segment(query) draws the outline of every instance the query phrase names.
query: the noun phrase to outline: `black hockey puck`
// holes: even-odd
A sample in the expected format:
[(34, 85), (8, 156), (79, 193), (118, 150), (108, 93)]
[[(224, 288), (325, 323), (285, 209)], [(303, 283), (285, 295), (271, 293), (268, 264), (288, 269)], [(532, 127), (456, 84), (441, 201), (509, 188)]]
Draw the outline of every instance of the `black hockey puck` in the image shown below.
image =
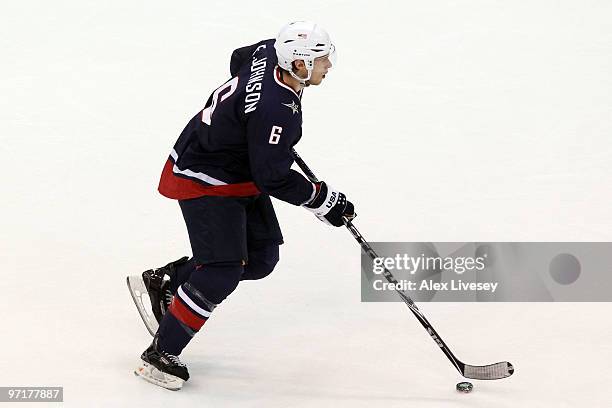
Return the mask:
[(457, 391), (465, 393), (470, 393), (473, 389), (473, 384), (469, 382), (459, 382), (461, 383), (457, 383), (456, 388)]

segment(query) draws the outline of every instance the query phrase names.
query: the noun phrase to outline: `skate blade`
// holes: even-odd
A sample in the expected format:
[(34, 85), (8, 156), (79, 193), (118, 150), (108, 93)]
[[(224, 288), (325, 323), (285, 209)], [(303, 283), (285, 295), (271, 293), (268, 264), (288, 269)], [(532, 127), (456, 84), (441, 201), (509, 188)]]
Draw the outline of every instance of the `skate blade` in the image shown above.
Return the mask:
[(132, 298), (143, 321), (147, 329), (152, 336), (154, 336), (158, 329), (159, 325), (155, 317), (152, 312), (152, 307), (148, 293), (142, 277), (137, 275), (127, 276), (127, 285)]
[(174, 391), (180, 390), (184, 384), (184, 380), (180, 378), (163, 372), (151, 365), (143, 361), (141, 362), (134, 372), (135, 375), (141, 377), (145, 380), (151, 383), (164, 388)]

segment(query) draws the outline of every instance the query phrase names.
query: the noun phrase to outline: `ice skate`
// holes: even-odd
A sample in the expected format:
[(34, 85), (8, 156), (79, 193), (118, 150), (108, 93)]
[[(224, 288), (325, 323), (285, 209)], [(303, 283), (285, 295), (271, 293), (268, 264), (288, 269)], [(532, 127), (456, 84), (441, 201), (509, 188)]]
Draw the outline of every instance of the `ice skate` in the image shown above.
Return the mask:
[(184, 263), (188, 261), (188, 257), (184, 257), (176, 261), (172, 262), (161, 268), (148, 270), (139, 275), (127, 276), (127, 282), (128, 288), (140, 315), (146, 327), (153, 337), (157, 331), (159, 324), (172, 300), (173, 295), (170, 289), (170, 281), (175, 275), (176, 266)]
[(152, 344), (145, 350), (141, 356), (141, 362), (133, 373), (138, 376), (142, 377), (147, 381), (164, 388), (175, 391), (181, 389), (185, 381), (189, 380), (189, 374), (186, 366), (180, 361), (178, 357), (167, 353), (159, 349), (157, 345), (158, 338), (154, 337)]

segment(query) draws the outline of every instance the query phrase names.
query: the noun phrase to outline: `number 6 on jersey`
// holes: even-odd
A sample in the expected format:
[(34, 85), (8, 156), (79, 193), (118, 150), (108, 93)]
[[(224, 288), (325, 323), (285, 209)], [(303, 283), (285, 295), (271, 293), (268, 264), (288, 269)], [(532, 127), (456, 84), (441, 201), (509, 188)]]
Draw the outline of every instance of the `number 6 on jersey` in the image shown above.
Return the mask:
[(269, 140), (269, 144), (277, 144), (279, 143), (280, 137), (282, 131), (282, 127), (278, 126), (273, 126), (272, 129)]

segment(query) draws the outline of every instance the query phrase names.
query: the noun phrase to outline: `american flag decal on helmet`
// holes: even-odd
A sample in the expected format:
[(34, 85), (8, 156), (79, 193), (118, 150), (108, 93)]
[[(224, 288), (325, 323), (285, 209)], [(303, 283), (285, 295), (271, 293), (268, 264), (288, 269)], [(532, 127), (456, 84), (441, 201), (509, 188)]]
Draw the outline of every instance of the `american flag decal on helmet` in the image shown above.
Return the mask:
[(298, 32), (297, 37), (303, 39), (307, 39), (308, 37), (309, 36), (305, 33), (299, 33)]

